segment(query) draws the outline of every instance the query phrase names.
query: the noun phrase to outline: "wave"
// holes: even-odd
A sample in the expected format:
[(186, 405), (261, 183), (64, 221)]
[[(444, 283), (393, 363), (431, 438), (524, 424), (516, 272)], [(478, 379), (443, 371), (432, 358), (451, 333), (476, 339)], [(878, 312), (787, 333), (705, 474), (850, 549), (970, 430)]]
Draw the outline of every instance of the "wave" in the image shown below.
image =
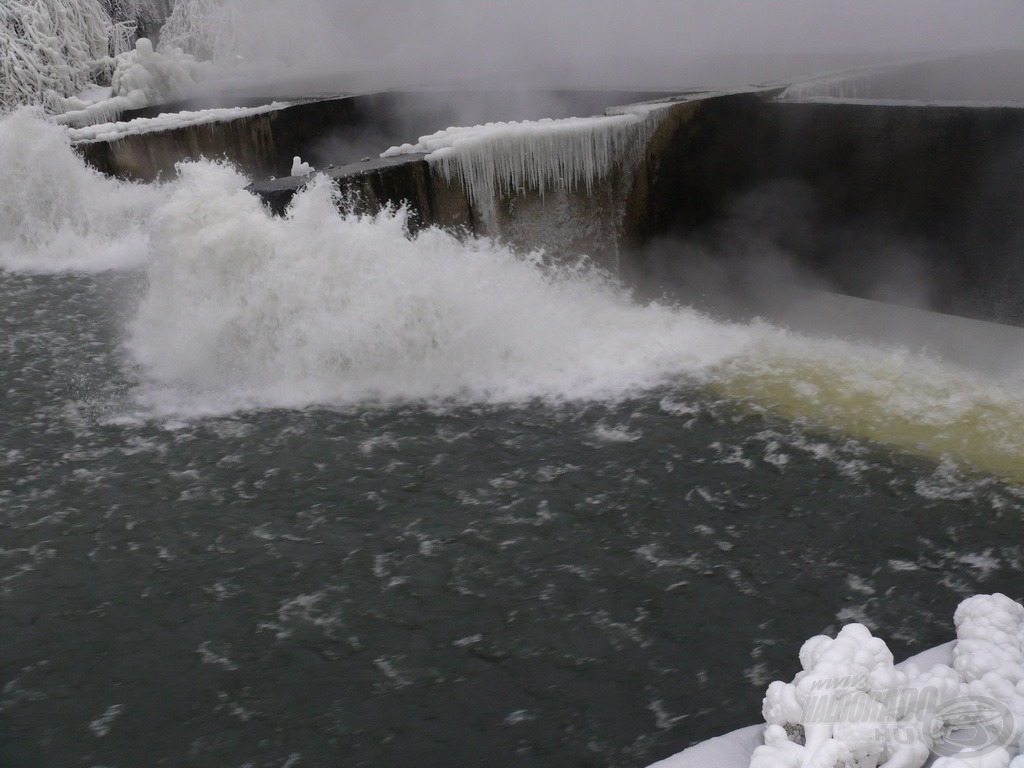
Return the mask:
[(540, 252), (523, 255), (487, 239), (462, 240), (435, 228), (410, 237), (403, 209), (369, 216), (340, 213), (330, 183), (321, 177), (300, 193), (286, 218), (271, 217), (232, 169), (210, 164), (183, 165), (181, 178), (157, 219), (148, 289), (131, 330), (131, 350), (151, 378), (173, 392), (215, 408), (244, 405), (293, 407), (313, 403), (459, 399), (503, 403), (531, 398), (582, 399), (615, 397), (710, 367), (746, 343), (746, 330), (716, 323), (694, 311), (656, 304), (638, 305), (614, 279), (583, 262), (573, 265), (548, 264)]

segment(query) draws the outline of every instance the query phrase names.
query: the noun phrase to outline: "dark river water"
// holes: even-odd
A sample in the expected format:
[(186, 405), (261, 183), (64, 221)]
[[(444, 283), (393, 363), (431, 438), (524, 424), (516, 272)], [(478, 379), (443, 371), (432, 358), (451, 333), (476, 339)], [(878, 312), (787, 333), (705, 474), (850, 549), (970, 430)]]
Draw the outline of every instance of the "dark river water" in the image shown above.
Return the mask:
[(947, 460), (913, 456), (832, 430), (819, 432), (682, 380), (616, 399), (474, 404), (471, 399), (339, 407), (253, 408), (211, 416), (147, 416), (136, 404), (139, 373), (125, 351), (125, 326), (143, 282), (134, 273), (29, 275), (0, 272), (0, 617), (0, 765), (10, 768), (101, 766), (643, 766), (703, 738), (757, 721), (766, 683), (795, 673), (797, 649), (808, 636), (860, 620), (889, 642), (897, 658), (952, 638), (952, 611), (967, 594), (996, 591), (1021, 596), (1023, 496), (1011, 485), (959, 470)]

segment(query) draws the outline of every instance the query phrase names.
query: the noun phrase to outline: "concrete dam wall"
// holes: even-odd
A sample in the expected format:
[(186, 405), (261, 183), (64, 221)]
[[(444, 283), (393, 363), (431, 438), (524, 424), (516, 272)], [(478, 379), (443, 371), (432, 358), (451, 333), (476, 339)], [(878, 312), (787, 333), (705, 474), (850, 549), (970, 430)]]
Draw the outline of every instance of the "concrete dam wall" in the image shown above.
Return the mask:
[[(502, 238), (520, 246), (589, 253), (653, 292), (679, 288), (683, 295), (701, 292), (700, 270), (687, 269), (694, 252), (729, 257), (741, 232), (749, 247), (783, 252), (830, 290), (1024, 326), (1024, 109), (1008, 106), (935, 106), (916, 103), (779, 100), (782, 89), (668, 99), (658, 104), (654, 125), (639, 157), (617, 164), (588, 190), (581, 185), (553, 185), (497, 192), (492, 201), (475, 200), (459, 181), (444, 177), (421, 153), (365, 162), (355, 155), (375, 156), (383, 149), (448, 124), (468, 124), (466, 103), (447, 102), (437, 95), (387, 94), (300, 104), (242, 120), (81, 146), (84, 156), (104, 172), (146, 179), (169, 171), (177, 160), (200, 155), (227, 156), (258, 176), (285, 176), (296, 153), (326, 171), (366, 211), (387, 204), (408, 204), (418, 225), (439, 225)], [(282, 178), (253, 185), (275, 211), (282, 212), (304, 179)], [(566, 114), (612, 102), (629, 94), (562, 94)], [(535, 116), (522, 109), (508, 119)]]
[(638, 273), (668, 279), (674, 271), (661, 252), (651, 259), (651, 241), (679, 238), (714, 251), (726, 248), (739, 229), (756, 234), (766, 245), (789, 254), (839, 292), (901, 302), (901, 295), (871, 295), (879, 286), (900, 284), (899, 269), (919, 273), (901, 276), (908, 288), (927, 293), (914, 301), (935, 310), (1022, 325), (1024, 317), (1024, 109), (1009, 107), (968, 107), (886, 104), (796, 103), (748, 96), (708, 99), (682, 108), (663, 122), (637, 175), (624, 228), (635, 253), (634, 266)]
[[(510, 90), (504, 91), (386, 92), (354, 96), (300, 100), (272, 110), (235, 119), (189, 125), (145, 133), (126, 132), (115, 140), (81, 142), (76, 147), (89, 163), (108, 175), (144, 181), (173, 175), (176, 162), (205, 158), (223, 158), (235, 163), (254, 178), (287, 177), (296, 154), (320, 169), (354, 163), (377, 156), (386, 148), (450, 126), (500, 120), (527, 120), (600, 112), (608, 106), (661, 95), (644, 92), (595, 91), (582, 92)], [(270, 98), (250, 97), (229, 100), (213, 99), (176, 103), (127, 112), (120, 118), (124, 122), (187, 110), (230, 107), (256, 108), (273, 103)]]

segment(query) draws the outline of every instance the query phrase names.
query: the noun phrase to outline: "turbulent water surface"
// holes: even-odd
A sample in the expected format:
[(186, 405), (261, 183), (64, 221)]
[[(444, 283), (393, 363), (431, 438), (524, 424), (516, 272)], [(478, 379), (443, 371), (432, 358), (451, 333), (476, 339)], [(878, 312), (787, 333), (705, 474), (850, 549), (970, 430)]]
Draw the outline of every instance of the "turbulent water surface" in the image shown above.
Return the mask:
[(22, 114), (1, 126), (0, 160), (20, 186), (0, 192), (0, 315), (4, 404), (0, 425), (0, 607), (6, 628), (0, 650), (0, 764), (7, 766), (451, 766), (642, 766), (700, 739), (756, 720), (767, 681), (794, 673), (797, 648), (808, 635), (863, 620), (901, 655), (951, 638), (951, 612), (960, 598), (979, 591), (1020, 595), (1022, 497), (1017, 464), (1024, 399), (1014, 381), (992, 381), (902, 352), (802, 338), (768, 326), (720, 324), (683, 307), (638, 304), (604, 275), (433, 232), (410, 241), (399, 213), (366, 220), (336, 214), (328, 190), (314, 186), (285, 222), (270, 220), (229, 169), (193, 165), (179, 182), (143, 191), (90, 176), (59, 141)]

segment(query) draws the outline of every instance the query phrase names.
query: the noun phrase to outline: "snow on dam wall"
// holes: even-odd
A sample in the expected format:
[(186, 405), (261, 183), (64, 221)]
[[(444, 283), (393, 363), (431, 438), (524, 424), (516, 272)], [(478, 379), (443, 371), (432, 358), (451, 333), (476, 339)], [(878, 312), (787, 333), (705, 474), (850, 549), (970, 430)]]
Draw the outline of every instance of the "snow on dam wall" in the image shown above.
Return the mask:
[[(938, 105), (896, 101), (786, 100), (778, 89), (668, 100), (660, 106), (639, 156), (612, 165), (594, 184), (545, 184), (539, 189), (498, 184), (490, 205), (471, 198), (459, 178), (424, 160), (424, 152), (368, 161), (391, 143), (413, 139), (428, 121), (410, 124), (408, 93), (298, 104), (232, 121), (80, 145), (87, 159), (104, 172), (146, 178), (169, 172), (176, 160), (201, 155), (233, 158), (255, 177), (280, 177), (253, 187), (275, 210), (282, 211), (305, 179), (287, 177), (294, 154), (326, 171), (367, 210), (389, 203), (408, 203), (421, 225), (436, 224), (504, 238), (519, 246), (588, 252), (640, 281), (666, 277), (665, 251), (652, 244), (711, 238), (732, 226), (752, 229), (828, 280), (832, 290), (873, 298), (868, 283), (880, 266), (905, 258), (911, 269), (927, 273), (929, 308), (1024, 326), (1024, 216), (1024, 109), (1012, 106)], [(434, 122), (467, 115), (464, 104), (443, 114), (435, 112), (444, 99), (432, 93), (421, 104), (431, 103)], [(588, 94), (591, 114), (602, 111), (595, 100), (614, 105), (609, 94)], [(682, 248), (672, 258), (688, 258)]]
[[(89, 163), (104, 173), (124, 178), (146, 181), (173, 175), (176, 162), (203, 157), (228, 159), (238, 165), (254, 178), (288, 175), (293, 155), (310, 148), (336, 130), (343, 130), (359, 123), (359, 104), (350, 98), (282, 105), (279, 109), (247, 114), (238, 118), (206, 123), (186, 124), (161, 130), (142, 132), (125, 131), (115, 139), (79, 142), (76, 148)], [(125, 115), (125, 119), (141, 117), (150, 119), (149, 110), (144, 113)]]
[[(299, 155), (318, 169), (348, 164), (379, 155), (387, 147), (448, 126), (496, 120), (527, 120), (603, 111), (609, 104), (620, 104), (666, 94), (648, 92), (498, 91), (388, 92), (277, 103), (274, 109), (266, 109), (275, 99), (253, 96), (216, 96), (127, 112), (120, 119), (126, 123), (117, 138), (79, 142), (76, 147), (90, 164), (107, 174), (144, 181), (173, 175), (176, 162), (203, 157), (229, 159), (255, 179), (288, 176), (294, 155)], [(131, 129), (135, 122), (157, 121), (161, 114), (226, 106), (239, 107), (237, 119), (226, 115), (215, 122), (173, 125), (164, 129), (142, 132)]]

